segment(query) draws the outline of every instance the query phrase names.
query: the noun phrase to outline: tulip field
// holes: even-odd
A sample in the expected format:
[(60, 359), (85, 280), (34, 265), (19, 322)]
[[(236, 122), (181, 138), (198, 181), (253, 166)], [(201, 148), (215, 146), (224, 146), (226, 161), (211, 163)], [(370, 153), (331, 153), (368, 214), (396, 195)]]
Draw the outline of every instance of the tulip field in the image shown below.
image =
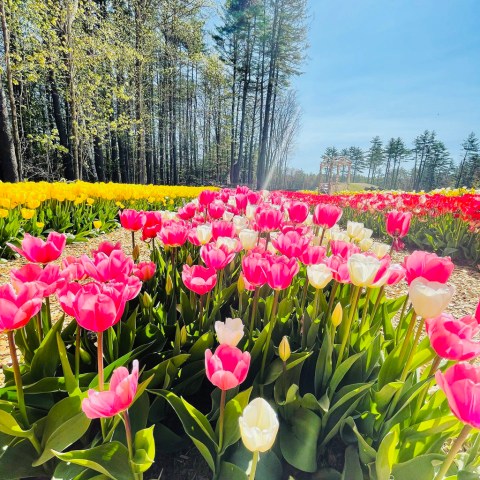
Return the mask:
[[(26, 184), (6, 185), (0, 192), (0, 252), (3, 259), (22, 258), (0, 287), (0, 331), (7, 340), (12, 364), (3, 368), (5, 383), (0, 389), (0, 479), (133, 480), (161, 478), (184, 480), (163, 472), (165, 458), (177, 458), (193, 451), (201, 465), (193, 478), (224, 480), (471, 480), (480, 478), (480, 339), (480, 301), (462, 318), (445, 312), (456, 293), (451, 281), (456, 261), (476, 266), (480, 261), (480, 194), (463, 191), (417, 194), (376, 192), (327, 196), (309, 193), (253, 191), (244, 186), (234, 189), (88, 184)], [(67, 243), (86, 240), (118, 228), (128, 231), (124, 244), (102, 241), (93, 251), (87, 241), (80, 255), (67, 255)], [(402, 285), (406, 293), (392, 296), (393, 287)], [(402, 261), (394, 261), (403, 250)]]

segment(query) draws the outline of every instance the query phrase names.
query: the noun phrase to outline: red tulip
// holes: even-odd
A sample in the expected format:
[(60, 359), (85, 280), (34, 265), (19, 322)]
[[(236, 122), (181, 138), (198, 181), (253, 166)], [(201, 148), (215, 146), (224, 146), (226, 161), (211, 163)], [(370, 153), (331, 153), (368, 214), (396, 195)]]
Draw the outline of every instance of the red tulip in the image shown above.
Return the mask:
[(313, 219), (314, 224), (318, 225), (324, 228), (331, 228), (339, 221), (341, 217), (343, 212), (341, 208), (334, 205), (328, 204), (319, 204), (315, 207)]
[(156, 263), (149, 261), (144, 262), (140, 262), (134, 266), (132, 274), (139, 278), (143, 282), (150, 280), (154, 276), (156, 269)]
[(310, 237), (301, 235), (295, 231), (290, 231), (286, 233), (280, 233), (274, 240), (272, 237), (272, 244), (281, 254), (286, 256), (290, 258), (297, 258), (304, 253), (308, 246), (310, 241)]
[(257, 204), (261, 201), (262, 197), (261, 193), (252, 191), (249, 191), (247, 195), (248, 200), (248, 204), (255, 205)]
[(290, 220), (294, 223), (303, 223), (306, 219), (309, 213), (309, 206), (303, 202), (296, 201), (289, 203), (286, 209), (289, 215)]
[(60, 275), (60, 269), (57, 265), (49, 264), (44, 268), (41, 267), (35, 264), (27, 264), (19, 269), (13, 269), (10, 271), (11, 281), (13, 285), (17, 290), (21, 288), (22, 284), (32, 283), (42, 295), (45, 298), (52, 294), (64, 283), (64, 279)]
[(233, 260), (235, 256), (235, 252), (230, 250), (226, 245), (222, 245), (218, 246), (216, 244), (208, 243), (210, 244), (203, 245), (200, 249), (200, 256), (205, 264), (208, 268), (212, 268), (216, 270), (222, 270)]
[(454, 265), (451, 261), (450, 257), (439, 257), (434, 253), (429, 253), (422, 251), (415, 251), (410, 255), (405, 257), (404, 260), (403, 265), (406, 271), (406, 282), (410, 285), (412, 281), (418, 277), (422, 277), (430, 281), (435, 281), (441, 283), (446, 283), (448, 280), (454, 268)]
[(88, 257), (84, 256), (84, 267), (89, 276), (100, 282), (105, 282), (114, 281), (120, 277), (131, 275), (134, 265), (132, 258), (126, 256), (123, 250), (113, 250), (109, 256), (103, 253), (96, 254), (93, 260), (88, 259)]
[(248, 201), (248, 196), (244, 193), (237, 193), (235, 196), (236, 208), (240, 211), (245, 211)]
[(247, 283), (255, 288), (264, 285), (267, 281), (267, 273), (270, 268), (270, 264), (266, 257), (260, 253), (255, 253), (253, 251), (243, 257), (242, 262), (242, 270), (244, 279)]
[(145, 212), (146, 220), (142, 230), (142, 240), (145, 241), (145, 240), (155, 238), (157, 234), (161, 229), (162, 225), (162, 219), (161, 212), (155, 211), (148, 211), (150, 212)]
[(157, 236), (164, 246), (174, 247), (178, 247), (183, 245), (186, 241), (188, 233), (188, 228), (184, 224), (179, 222), (172, 221), (168, 223), (165, 223), (160, 231)]
[(212, 268), (207, 268), (197, 265), (191, 267), (186, 264), (183, 264), (182, 279), (187, 288), (200, 295), (203, 295), (214, 289), (217, 282), (217, 276), (216, 271)]
[(81, 286), (75, 297), (72, 306), (73, 312), (78, 324), (83, 328), (96, 332), (102, 332), (114, 325), (120, 320), (124, 310), (126, 301), (124, 294), (115, 288), (94, 282), (92, 282)]
[(455, 364), (449, 368), (443, 374), (439, 369), (436, 373), (435, 377), (439, 386), (444, 392), (447, 398), (452, 413), (461, 421), (478, 429), (480, 428), (480, 410), (478, 407), (480, 400), (480, 367), (463, 362)]
[(346, 260), (353, 254), (360, 253), (361, 251), (359, 247), (352, 243), (339, 240), (331, 240), (330, 244), (332, 255), (339, 256)]
[(66, 235), (55, 232), (51, 232), (48, 236), (46, 241), (44, 241), (40, 238), (34, 237), (26, 233), (22, 241), (22, 248), (19, 248), (9, 243), (6, 244), (11, 248), (31, 262), (45, 264), (55, 260), (61, 256), (66, 244)]
[(120, 222), (123, 228), (132, 231), (138, 231), (142, 229), (146, 221), (146, 217), (145, 212), (141, 211), (137, 211), (132, 209), (124, 209), (120, 214)]
[(92, 389), (88, 390), (88, 397), (83, 399), (82, 404), (82, 409), (86, 416), (91, 419), (112, 417), (128, 409), (133, 403), (138, 387), (139, 367), (138, 360), (134, 360), (131, 374), (126, 367), (119, 367), (114, 370), (110, 381), (109, 390), (100, 392)]
[(291, 284), (294, 277), (299, 272), (299, 266), (297, 261), (293, 258), (288, 258), (282, 255), (283, 256), (271, 256), (269, 259), (270, 267), (267, 272), (267, 282), (270, 287), (275, 290), (282, 290), (288, 288)]
[(203, 190), (199, 195), (198, 200), (201, 205), (206, 206), (213, 202), (217, 196), (217, 193), (214, 191), (208, 190)]
[(282, 221), (282, 213), (278, 210), (274, 208), (263, 206), (259, 206), (256, 210), (255, 219), (258, 230), (265, 232), (270, 232), (279, 229)]
[(432, 347), (438, 355), (444, 358), (457, 361), (468, 360), (480, 355), (480, 343), (474, 341), (474, 336), (480, 331), (480, 327), (474, 316), (469, 316), (458, 319), (447, 313), (442, 313), (440, 316), (426, 320), (426, 329)]
[(205, 350), (205, 368), (207, 377), (212, 384), (225, 391), (236, 387), (246, 379), (250, 364), (250, 354), (227, 344), (219, 345), (213, 355), (210, 349)]
[(398, 238), (402, 238), (406, 236), (409, 230), (411, 221), (412, 213), (408, 212), (401, 212), (393, 210), (387, 214), (386, 223), (386, 231), (390, 236)]
[(298, 257), (301, 262), (305, 265), (313, 265), (321, 263), (325, 257), (326, 253), (326, 249), (321, 246), (308, 246), (304, 252)]
[(30, 284), (20, 285), (17, 293), (11, 284), (0, 286), (0, 332), (13, 330), (24, 327), (29, 321), (33, 317), (40, 311), (42, 304), (42, 294), (34, 284)]
[(220, 237), (226, 237), (233, 238), (235, 235), (235, 225), (231, 222), (220, 220), (219, 221), (215, 221), (211, 223), (212, 235), (213, 239), (216, 240)]

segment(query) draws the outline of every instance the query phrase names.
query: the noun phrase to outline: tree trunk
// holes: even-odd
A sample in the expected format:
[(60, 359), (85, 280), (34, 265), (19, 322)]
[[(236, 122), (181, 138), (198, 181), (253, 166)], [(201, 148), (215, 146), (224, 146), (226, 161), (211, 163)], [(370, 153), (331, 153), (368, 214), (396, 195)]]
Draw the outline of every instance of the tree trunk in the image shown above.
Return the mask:
[(10, 129), (10, 125), (6, 100), (3, 88), (2, 78), (0, 73), (0, 180), (7, 182), (19, 182), (18, 167), (12, 135)]

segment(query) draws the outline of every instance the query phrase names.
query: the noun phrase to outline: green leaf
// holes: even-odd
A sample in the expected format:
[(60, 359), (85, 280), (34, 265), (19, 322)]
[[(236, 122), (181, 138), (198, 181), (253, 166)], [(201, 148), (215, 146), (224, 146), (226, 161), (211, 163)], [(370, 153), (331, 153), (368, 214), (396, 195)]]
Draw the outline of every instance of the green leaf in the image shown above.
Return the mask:
[[(283, 362), (280, 358), (276, 358), (269, 366), (267, 371), (266, 378), (264, 385), (268, 385), (272, 383), (278, 379), (282, 375), (283, 371)], [(292, 353), (286, 364), (286, 370), (288, 371), (304, 362), (311, 354), (311, 352), (302, 352), (298, 353)]]
[(398, 382), (391, 382), (383, 386), (381, 390), (373, 393), (373, 398), (377, 405), (378, 412), (384, 412), (389, 405), (391, 400), (398, 390), (404, 385), (403, 382), (396, 381)]
[(47, 415), (41, 443), (43, 451), (39, 458), (33, 464), (33, 466), (38, 466), (43, 464), (54, 456), (51, 450), (61, 451), (69, 446), (82, 437), (85, 433), (90, 425), (90, 421), (81, 409), (81, 398), (77, 396), (65, 398), (53, 406)]
[(14, 417), (9, 413), (5, 411), (0, 409), (0, 432), (4, 433), (10, 436), (25, 438), (30, 438), (34, 436), (33, 429), (27, 430), (23, 430), (18, 423)]
[(328, 387), (330, 394), (330, 399), (336, 391), (336, 389), (344, 377), (352, 367), (358, 359), (362, 357), (365, 353), (365, 351), (355, 354), (348, 358), (338, 366), (336, 366), (335, 371), (331, 380)]
[(298, 408), (289, 419), (287, 423), (281, 425), (280, 432), (280, 447), (285, 460), (293, 466), (305, 472), (315, 472), (317, 468), (317, 444), (321, 426), (321, 419), (313, 411), (303, 408)]
[(345, 455), (345, 462), (344, 469), (342, 473), (341, 480), (363, 480), (364, 478), (359, 458), (358, 449), (354, 446), (351, 445), (346, 448)]
[(234, 464), (228, 462), (222, 461), (220, 468), (220, 472), (218, 478), (222, 479), (235, 480), (248, 480), (247, 474), (241, 468)]
[(69, 363), (65, 345), (59, 332), (56, 333), (58, 350), (63, 371), (64, 374), (65, 384), (69, 396), (77, 395), (81, 394), (77, 381)]
[(45, 471), (39, 467), (36, 468), (32, 466), (32, 461), (36, 458), (37, 454), (29, 440), (25, 439), (21, 440), (15, 439), (7, 445), (2, 445), (2, 448), (0, 452), (0, 464), (1, 480), (16, 480), (24, 478), (36, 477), (41, 478), (45, 476)]
[(395, 451), (399, 438), (398, 428), (395, 428), (385, 436), (380, 444), (377, 454), (377, 458), (375, 463), (375, 467), (378, 480), (390, 480), (395, 457)]
[(394, 480), (429, 479), (434, 478), (435, 472), (434, 466), (443, 463), (445, 456), (441, 454), (428, 454), (415, 457), (410, 460), (393, 466), (392, 473)]
[(150, 427), (139, 431), (135, 434), (134, 445), (134, 455), (133, 462), (136, 473), (142, 473), (148, 470), (153, 463), (155, 458), (155, 443), (153, 434), (154, 424)]
[(350, 417), (346, 419), (345, 424), (349, 426), (352, 430), (357, 438), (358, 444), (358, 449), (361, 460), (363, 464), (367, 465), (375, 461), (377, 453), (367, 442), (362, 434), (358, 430), (353, 418)]

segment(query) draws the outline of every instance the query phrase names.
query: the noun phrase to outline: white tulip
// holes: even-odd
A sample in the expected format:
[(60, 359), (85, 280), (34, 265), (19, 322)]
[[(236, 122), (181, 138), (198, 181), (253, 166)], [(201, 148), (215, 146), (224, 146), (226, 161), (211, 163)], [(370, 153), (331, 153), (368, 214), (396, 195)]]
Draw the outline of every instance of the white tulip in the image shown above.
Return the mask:
[(196, 235), (200, 243), (203, 245), (207, 244), (211, 239), (212, 237), (212, 228), (210, 224), (203, 224), (196, 227)]
[(252, 249), (256, 246), (258, 238), (258, 232), (250, 229), (244, 229), (238, 233), (239, 237), (239, 238), (243, 248), (247, 251), (251, 250)]
[(332, 278), (332, 273), (331, 269), (327, 266), (323, 264), (317, 264), (315, 265), (311, 265), (307, 267), (307, 273), (308, 279), (310, 283), (314, 288), (318, 289), (322, 289), (329, 283)]
[(238, 235), (240, 231), (248, 227), (248, 223), (249, 223), (248, 219), (242, 216), (236, 215), (233, 218), (233, 223), (235, 227), (236, 234)]
[(373, 239), (369, 238), (365, 238), (361, 240), (358, 245), (363, 252), (365, 252), (369, 250), (373, 243)]
[(216, 321), (214, 326), (218, 340), (221, 345), (226, 344), (235, 347), (239, 342), (242, 338), (244, 334), (244, 326), (242, 320), (239, 318), (226, 318), (225, 322)]
[(362, 233), (364, 229), (364, 225), (365, 224), (357, 222), (349, 221), (347, 223), (347, 234), (352, 238), (358, 238)]
[(265, 452), (271, 449), (275, 441), (279, 427), (279, 422), (276, 413), (267, 401), (260, 397), (257, 397), (246, 406), (239, 420), (240, 431), (242, 440), (246, 448), (252, 452)]
[(225, 212), (223, 214), (223, 220), (228, 221), (232, 221), (234, 214), (231, 212), (227, 210), (225, 210)]
[(248, 204), (246, 208), (246, 212), (245, 214), (248, 220), (252, 220), (255, 218), (256, 208), (257, 210), (257, 205)]
[(340, 231), (332, 231), (330, 234), (330, 239), (333, 240), (338, 240), (346, 242), (350, 242), (350, 238), (349, 235), (344, 232)]
[(363, 254), (352, 254), (347, 261), (347, 266), (352, 284), (361, 287), (371, 286), (377, 273), (381, 266), (381, 262), (376, 258), (367, 256)]
[(447, 307), (450, 302), (455, 290), (453, 286), (427, 280), (422, 277), (419, 277), (412, 281), (409, 287), (409, 298), (417, 315), (419, 315), (424, 318), (433, 318), (439, 316)]
[(308, 215), (305, 221), (304, 222), (305, 225), (310, 226), (313, 224), (313, 214), (308, 214)]
[(391, 247), (387, 244), (378, 242), (374, 242), (371, 247), (371, 251), (375, 254), (377, 258), (381, 259), (382, 258), (389, 252), (390, 248)]

